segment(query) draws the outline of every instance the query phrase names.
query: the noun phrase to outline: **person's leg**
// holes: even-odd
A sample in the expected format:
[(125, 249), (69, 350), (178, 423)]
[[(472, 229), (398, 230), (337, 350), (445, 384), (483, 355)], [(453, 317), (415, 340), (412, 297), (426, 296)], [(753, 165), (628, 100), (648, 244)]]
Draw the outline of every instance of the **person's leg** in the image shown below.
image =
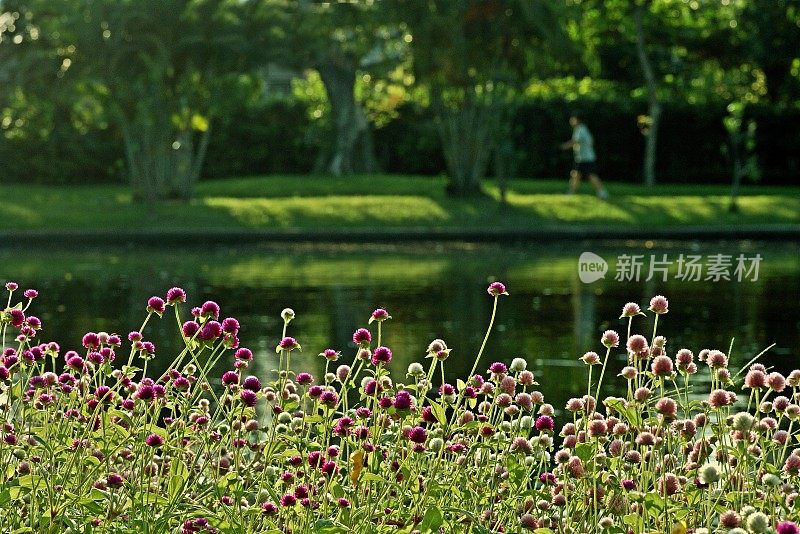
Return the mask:
[(581, 181), (581, 173), (577, 169), (573, 169), (570, 174), (569, 189), (568, 194), (572, 194), (576, 193)]
[(589, 174), (589, 179), (596, 191), (597, 196), (601, 198), (608, 198), (608, 193), (598, 175), (594, 173)]

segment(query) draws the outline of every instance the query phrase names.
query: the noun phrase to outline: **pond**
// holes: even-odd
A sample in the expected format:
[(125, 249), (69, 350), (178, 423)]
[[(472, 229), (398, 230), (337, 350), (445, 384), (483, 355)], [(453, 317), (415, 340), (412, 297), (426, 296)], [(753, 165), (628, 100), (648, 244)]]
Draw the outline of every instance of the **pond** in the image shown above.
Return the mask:
[[(22, 287), (35, 287), (41, 292), (31, 311), (44, 321), (43, 340), (57, 340), (65, 349), (78, 349), (83, 332), (103, 330), (125, 334), (141, 325), (147, 298), (178, 284), (187, 290), (192, 306), (211, 298), (220, 303), (224, 316), (235, 316), (242, 324), (240, 340), (257, 354), (253, 371), (263, 375), (276, 364), (274, 349), (281, 333), (280, 310), (292, 306), (298, 316), (289, 329), (305, 349), (296, 366), (320, 375), (325, 364), (316, 354), (329, 346), (343, 351), (342, 363), (350, 363), (353, 354), (352, 331), (366, 324), (372, 309), (384, 306), (394, 318), (385, 327), (384, 341), (396, 354), (391, 366), (398, 381), (410, 362), (423, 357), (429, 340), (441, 336), (453, 350), (446, 364), (449, 381), (468, 373), (483, 338), (491, 311), (491, 299), (484, 290), (491, 280), (503, 280), (511, 293), (500, 301), (495, 328), (479, 367), (483, 371), (492, 361), (526, 357), (548, 401), (562, 409), (567, 398), (584, 393), (586, 368), (578, 359), (587, 349), (601, 353), (600, 336), (605, 329), (616, 329), (624, 336), (626, 322), (618, 319), (622, 305), (631, 300), (645, 306), (654, 294), (668, 296), (671, 310), (659, 323), (659, 332), (667, 337), (669, 355), (686, 346), (696, 353), (705, 347), (728, 351), (733, 339), (732, 367), (736, 368), (774, 342), (764, 361), (785, 372), (800, 366), (797, 350), (800, 345), (800, 242), (593, 242), (552, 245), (420, 244), (390, 245), (289, 245), (200, 248), (125, 247), (32, 251), (15, 247), (0, 249), (0, 279), (18, 281)], [(167, 364), (179, 344), (171, 313), (145, 333), (158, 347), (155, 366)], [(578, 263), (583, 252), (590, 252), (609, 265), (605, 277), (591, 283), (580, 281)], [(618, 281), (625, 256), (642, 256), (643, 266), (638, 280)], [(625, 387), (621, 378), (613, 378), (625, 362), (624, 352), (614, 350), (606, 384), (617, 391)], [(689, 256), (699, 257), (704, 270), (698, 281), (677, 278)], [(718, 255), (730, 261), (727, 280), (708, 276)], [(736, 272), (737, 258), (752, 259), (759, 255), (758, 272)], [(635, 320), (634, 331), (652, 336), (650, 317)], [(655, 275), (647, 281), (651, 266)]]

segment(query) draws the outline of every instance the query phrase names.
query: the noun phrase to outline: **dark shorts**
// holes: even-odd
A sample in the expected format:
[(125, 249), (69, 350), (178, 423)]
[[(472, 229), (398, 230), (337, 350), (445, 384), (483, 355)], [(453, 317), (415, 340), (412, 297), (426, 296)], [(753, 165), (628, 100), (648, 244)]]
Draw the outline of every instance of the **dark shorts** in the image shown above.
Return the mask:
[(595, 161), (590, 161), (588, 162), (575, 162), (573, 165), (573, 170), (576, 171), (582, 175), (586, 176), (594, 174), (595, 175), (597, 174)]

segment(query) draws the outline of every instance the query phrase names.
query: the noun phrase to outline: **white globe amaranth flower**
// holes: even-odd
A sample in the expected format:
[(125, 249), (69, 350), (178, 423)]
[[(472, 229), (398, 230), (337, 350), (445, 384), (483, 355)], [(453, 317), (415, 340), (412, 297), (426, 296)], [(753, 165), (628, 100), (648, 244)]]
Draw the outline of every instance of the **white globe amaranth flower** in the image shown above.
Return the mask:
[(289, 308), (284, 308), (286, 309), (283, 309), (280, 315), (282, 319), (283, 319), (285, 323), (288, 323), (295, 318), (295, 313), (293, 309)]
[(408, 376), (417, 377), (422, 376), (425, 374), (423, 366), (417, 362), (413, 362), (409, 364), (407, 372)]
[(527, 369), (527, 361), (522, 358), (514, 358), (511, 363), (509, 368), (511, 372), (515, 372), (516, 373), (524, 371)]

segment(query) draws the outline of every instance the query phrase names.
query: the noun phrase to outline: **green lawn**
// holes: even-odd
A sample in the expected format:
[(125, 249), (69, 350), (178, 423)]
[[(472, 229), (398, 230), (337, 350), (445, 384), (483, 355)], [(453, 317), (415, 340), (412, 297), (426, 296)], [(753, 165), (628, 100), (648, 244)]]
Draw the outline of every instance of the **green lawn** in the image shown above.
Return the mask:
[(611, 199), (601, 200), (592, 196), (586, 183), (582, 195), (565, 196), (566, 180), (520, 180), (511, 182), (507, 206), (496, 203), (497, 189), (491, 182), (486, 185), (487, 196), (476, 199), (453, 199), (444, 194), (444, 178), (380, 175), (342, 178), (294, 176), (267, 176), (208, 181), (198, 184), (196, 198), (187, 204), (166, 203), (153, 207), (133, 204), (126, 186), (36, 186), (0, 185), (0, 209), (4, 213), (0, 230), (31, 229), (157, 229), (212, 228), (216, 229), (365, 228), (486, 228), (543, 229), (568, 226), (636, 227), (705, 226), (721, 227), (748, 224), (800, 224), (800, 187), (771, 188), (751, 186), (743, 189), (739, 214), (728, 213), (728, 188), (724, 186), (664, 185), (649, 189), (635, 185), (609, 183)]

